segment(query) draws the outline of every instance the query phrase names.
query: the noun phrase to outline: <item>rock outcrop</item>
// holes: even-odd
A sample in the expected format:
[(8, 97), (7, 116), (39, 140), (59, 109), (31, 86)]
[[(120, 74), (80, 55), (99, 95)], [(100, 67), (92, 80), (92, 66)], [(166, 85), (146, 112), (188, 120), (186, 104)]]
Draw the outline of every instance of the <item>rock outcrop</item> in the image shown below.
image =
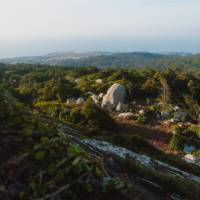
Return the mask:
[(72, 99), (68, 99), (66, 102), (66, 106), (67, 105), (75, 104), (76, 103), (76, 99), (74, 98), (70, 98)]
[(80, 84), (81, 80), (82, 79), (78, 78), (73, 81), (78, 84), (79, 82)]
[(93, 101), (95, 104), (99, 104), (99, 98), (96, 94), (92, 94), (94, 95), (91, 95), (91, 97)]
[(104, 95), (102, 103), (102, 107), (108, 107), (112, 106), (113, 108), (117, 106), (119, 102), (120, 103), (124, 103), (125, 98), (126, 94), (126, 90), (124, 86), (120, 84), (116, 83), (112, 85), (108, 90), (106, 94), (107, 95)]
[(104, 95), (103, 93), (100, 93), (98, 96), (99, 99), (102, 99)]
[(103, 80), (101, 79), (97, 79), (95, 82), (99, 84), (102, 84), (103, 82)]
[(84, 103), (85, 99), (81, 97), (77, 99), (76, 102), (77, 105)]
[(117, 116), (120, 118), (129, 119), (133, 119), (134, 118), (134, 114), (130, 112), (126, 112), (128, 113), (121, 113)]
[(183, 158), (186, 162), (194, 164), (198, 166), (200, 166), (200, 158), (195, 156), (191, 154), (186, 154)]

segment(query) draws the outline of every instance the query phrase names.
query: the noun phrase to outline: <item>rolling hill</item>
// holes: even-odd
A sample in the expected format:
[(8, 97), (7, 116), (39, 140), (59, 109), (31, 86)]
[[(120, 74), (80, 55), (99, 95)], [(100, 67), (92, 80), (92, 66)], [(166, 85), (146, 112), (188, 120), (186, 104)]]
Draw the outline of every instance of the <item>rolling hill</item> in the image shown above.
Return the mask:
[(158, 68), (162, 68), (170, 66), (175, 67), (192, 69), (195, 68), (200, 69), (200, 54), (171, 53), (166, 53), (160, 54), (144, 52), (121, 53), (101, 52), (78, 53), (72, 52), (67, 52), (65, 53), (53, 53), (43, 56), (22, 57), (12, 58), (0, 59), (0, 63), (11, 64), (21, 63), (30, 64), (38, 64), (57, 65), (78, 67), (85, 66), (95, 66), (100, 68), (107, 67), (139, 67)]

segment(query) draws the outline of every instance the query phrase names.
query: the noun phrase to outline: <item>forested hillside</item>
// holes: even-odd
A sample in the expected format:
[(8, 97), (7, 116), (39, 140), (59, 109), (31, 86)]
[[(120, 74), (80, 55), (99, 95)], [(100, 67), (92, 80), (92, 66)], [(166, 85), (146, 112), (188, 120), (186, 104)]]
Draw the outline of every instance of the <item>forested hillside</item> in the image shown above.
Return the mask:
[(200, 54), (193, 55), (187, 54), (166, 54), (166, 55), (151, 53), (142, 53), (137, 52), (129, 53), (117, 53), (95, 52), (93, 53), (60, 53), (50, 54), (45, 56), (31, 57), (12, 58), (4, 59), (0, 59), (0, 62), (8, 64), (24, 63), (29, 64), (39, 64), (58, 65), (67, 66), (69, 67), (74, 66), (78, 67), (83, 66), (93, 66), (102, 68), (106, 67), (135, 68), (146, 68), (144, 67), (153, 68), (160, 68), (158, 69), (170, 67), (181, 68), (187, 70), (200, 69)]

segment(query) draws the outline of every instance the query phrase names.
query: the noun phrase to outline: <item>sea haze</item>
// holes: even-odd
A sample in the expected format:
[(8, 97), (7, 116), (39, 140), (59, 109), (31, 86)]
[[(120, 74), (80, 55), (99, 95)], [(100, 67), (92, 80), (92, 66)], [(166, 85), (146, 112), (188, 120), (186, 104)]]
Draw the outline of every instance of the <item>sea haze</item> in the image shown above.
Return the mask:
[(157, 53), (170, 52), (187, 52), (196, 53), (200, 52), (200, 39), (193, 37), (175, 37), (171, 38), (167, 37), (147, 38), (138, 37), (130, 38), (118, 38), (72, 38), (68, 39), (60, 38), (44, 38), (24, 39), (8, 39), (0, 40), (0, 58), (16, 57), (27, 56), (36, 56), (45, 55), (49, 53), (56, 52), (66, 52), (70, 51), (81, 52), (106, 51), (111, 52), (153, 52)]

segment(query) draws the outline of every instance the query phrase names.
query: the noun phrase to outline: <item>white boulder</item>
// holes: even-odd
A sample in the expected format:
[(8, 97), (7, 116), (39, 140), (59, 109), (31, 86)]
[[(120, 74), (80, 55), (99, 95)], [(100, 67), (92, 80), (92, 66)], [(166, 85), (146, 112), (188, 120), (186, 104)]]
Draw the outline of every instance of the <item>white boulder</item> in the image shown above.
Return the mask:
[(194, 164), (200, 166), (200, 157), (197, 157), (191, 154), (186, 154), (183, 158), (186, 162)]
[(180, 107), (178, 106), (176, 106), (172, 109), (176, 112), (180, 110)]
[(93, 101), (95, 104), (99, 104), (99, 99), (97, 95), (96, 94), (92, 94), (94, 95), (91, 95), (91, 97)]
[(143, 109), (141, 110), (139, 110), (139, 114), (144, 114), (145, 112)]
[(81, 97), (76, 100), (76, 104), (79, 105), (83, 103), (84, 103), (85, 99)]
[(75, 79), (74, 82), (78, 84), (79, 82), (80, 84), (81, 79), (79, 78)]
[(166, 120), (164, 121), (163, 122), (164, 125), (169, 125), (170, 123), (170, 121), (168, 120)]
[(98, 96), (99, 99), (102, 99), (104, 95), (103, 93), (100, 93)]
[(134, 118), (134, 114), (130, 112), (126, 112), (128, 113), (121, 113), (117, 116), (120, 118), (129, 119), (133, 119)]
[(169, 121), (172, 123), (175, 123), (175, 119), (173, 118), (172, 117)]
[(102, 84), (103, 82), (103, 80), (101, 79), (97, 79), (95, 82), (99, 84)]
[(124, 103), (125, 98), (126, 94), (126, 90), (124, 86), (120, 84), (116, 83), (112, 85), (108, 90), (106, 94), (106, 95), (103, 96), (102, 107), (107, 107), (107, 105), (111, 104), (114, 108), (115, 107), (117, 106), (119, 102)]
[(69, 99), (66, 101), (66, 105), (75, 104), (76, 103), (76, 99), (74, 98), (70, 98), (72, 99)]

